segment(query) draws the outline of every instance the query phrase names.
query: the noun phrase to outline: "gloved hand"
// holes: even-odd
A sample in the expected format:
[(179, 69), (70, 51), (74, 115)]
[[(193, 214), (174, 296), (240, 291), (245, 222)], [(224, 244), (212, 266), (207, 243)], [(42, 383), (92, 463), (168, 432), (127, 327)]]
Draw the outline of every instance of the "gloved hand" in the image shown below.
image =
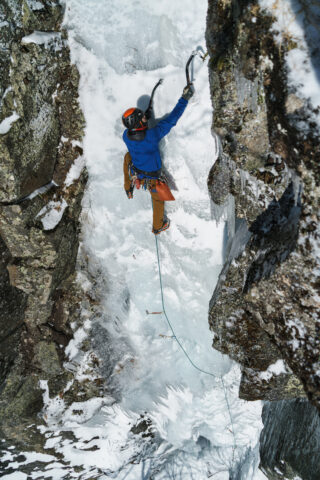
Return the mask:
[(132, 199), (133, 197), (133, 192), (134, 188), (133, 186), (129, 186), (131, 187), (127, 190), (125, 190), (127, 195), (128, 199)]
[(150, 107), (149, 106), (145, 112), (145, 115), (148, 120), (150, 119), (152, 115), (153, 109), (152, 104)]
[(193, 95), (195, 90), (194, 89), (193, 84), (188, 84), (190, 85), (186, 85), (183, 90), (182, 97), (183, 98), (188, 101), (190, 100)]

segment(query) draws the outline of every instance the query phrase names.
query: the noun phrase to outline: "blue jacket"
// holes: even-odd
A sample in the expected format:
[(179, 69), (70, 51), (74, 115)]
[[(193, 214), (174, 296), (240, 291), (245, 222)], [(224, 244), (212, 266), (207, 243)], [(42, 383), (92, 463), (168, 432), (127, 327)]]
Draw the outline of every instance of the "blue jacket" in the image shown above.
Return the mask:
[(133, 165), (142, 171), (153, 172), (161, 169), (162, 163), (159, 150), (159, 143), (162, 138), (170, 132), (171, 128), (175, 126), (178, 120), (182, 115), (188, 103), (189, 102), (181, 97), (172, 111), (166, 118), (162, 120), (153, 128), (147, 130), (144, 140), (139, 141), (130, 139), (127, 135), (128, 130), (126, 129), (123, 134), (123, 139), (127, 147), (132, 159)]

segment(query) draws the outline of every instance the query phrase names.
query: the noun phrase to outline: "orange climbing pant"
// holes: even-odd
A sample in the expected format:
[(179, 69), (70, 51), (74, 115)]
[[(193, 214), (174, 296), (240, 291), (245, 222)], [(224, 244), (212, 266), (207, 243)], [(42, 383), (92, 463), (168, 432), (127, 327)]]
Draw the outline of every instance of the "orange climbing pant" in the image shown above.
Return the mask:
[[(156, 191), (156, 180), (150, 180), (150, 193), (152, 198), (153, 212), (153, 228), (156, 230), (160, 229), (163, 225), (164, 213), (164, 201), (160, 200)], [(125, 190), (129, 190), (131, 185), (131, 180), (129, 174), (129, 165), (131, 162), (131, 156), (128, 151), (124, 157), (123, 169), (124, 175), (124, 186)], [(144, 178), (141, 181), (141, 186), (143, 186), (145, 182)]]

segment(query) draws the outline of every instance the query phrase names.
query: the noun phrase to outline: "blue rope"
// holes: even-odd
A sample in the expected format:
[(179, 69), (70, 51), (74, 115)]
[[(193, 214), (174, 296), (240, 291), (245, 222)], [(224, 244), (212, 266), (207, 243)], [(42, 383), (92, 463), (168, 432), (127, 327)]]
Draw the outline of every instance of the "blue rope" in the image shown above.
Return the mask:
[(158, 267), (160, 283), (161, 296), (163, 312), (167, 321), (168, 324), (173, 334), (173, 338), (175, 339), (189, 361), (193, 366), (195, 368), (199, 371), (215, 378), (217, 376), (209, 372), (203, 370), (196, 365), (195, 364), (190, 357), (186, 351), (177, 337), (175, 333), (171, 323), (168, 317), (165, 309), (163, 292), (162, 279), (160, 264), (159, 251), (157, 234), (155, 236), (157, 253)]
[(192, 360), (186, 351), (176, 335), (171, 323), (167, 315), (165, 308), (163, 291), (162, 278), (160, 264), (160, 259), (158, 241), (157, 235), (155, 235), (156, 246), (157, 254), (158, 268), (160, 284), (161, 297), (163, 312), (170, 328), (173, 334), (173, 338), (174, 338), (189, 361), (194, 368), (203, 373), (211, 376), (215, 378), (220, 378), (223, 388), (226, 402), (229, 413), (230, 418), (232, 427), (232, 432), (234, 441), (232, 461), (234, 462), (234, 456), (236, 447), (236, 443), (234, 426), (231, 411), (230, 405), (228, 400), (226, 387), (224, 382), (222, 376), (218, 376), (210, 372), (204, 370), (198, 367)]

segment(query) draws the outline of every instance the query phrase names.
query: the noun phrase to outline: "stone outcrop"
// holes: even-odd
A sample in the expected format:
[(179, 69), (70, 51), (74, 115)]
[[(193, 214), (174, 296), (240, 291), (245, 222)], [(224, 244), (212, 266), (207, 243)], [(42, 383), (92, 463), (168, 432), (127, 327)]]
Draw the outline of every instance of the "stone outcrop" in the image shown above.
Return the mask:
[(84, 121), (78, 102), (78, 71), (71, 63), (65, 33), (61, 28), (63, 9), (59, 1), (5, 0), (0, 5), (1, 44), (0, 87), (0, 276), (0, 410), (1, 426), (8, 438), (23, 435), (23, 425), (36, 417), (41, 410), (43, 393), (39, 384), (39, 380), (47, 380), (57, 395), (71, 376), (63, 370), (64, 348), (72, 336), (70, 323), (77, 318), (80, 300), (74, 274), (79, 242), (79, 216), (87, 175), (85, 170), (73, 180), (67, 172), (82, 154), (81, 141), (83, 133)]
[[(273, 20), (259, 8), (257, 2), (245, 0), (238, 2), (221, 0), (209, 3), (207, 23), (207, 42), (210, 59), (209, 71), (214, 112), (213, 130), (221, 140), (221, 153), (209, 176), (208, 187), (214, 204), (229, 210), (229, 236), (224, 265), (210, 305), (210, 325), (215, 334), (213, 346), (242, 364), (241, 397), (248, 400), (262, 399), (275, 400), (307, 396), (316, 407), (320, 408), (320, 372), (319, 265), (316, 252), (319, 245), (319, 180), (320, 140), (307, 105), (288, 86), (284, 58), (285, 52), (292, 47), (289, 39), (279, 46), (275, 44), (270, 28)], [(299, 131), (298, 121), (308, 125), (308, 131)]]
[[(308, 440), (309, 432), (316, 423), (319, 431), (320, 389), (320, 348), (319, 269), (320, 140), (310, 105), (296, 95), (296, 91), (288, 83), (284, 54), (296, 46), (289, 36), (276, 45), (271, 30), (273, 19), (260, 9), (256, 0), (218, 0), (209, 2), (207, 21), (207, 46), (210, 57), (209, 72), (212, 102), (214, 110), (213, 131), (220, 143), (220, 154), (209, 175), (208, 186), (213, 205), (212, 210), (217, 219), (224, 213), (228, 218), (228, 239), (225, 249), (224, 265), (210, 303), (209, 322), (214, 335), (213, 346), (242, 365), (242, 375), (239, 396), (247, 400), (265, 399), (264, 415), (264, 429), (261, 436), (261, 467), (270, 479), (293, 478), (299, 475), (305, 480), (318, 478), (319, 457)], [(307, 397), (313, 405), (302, 397)]]

